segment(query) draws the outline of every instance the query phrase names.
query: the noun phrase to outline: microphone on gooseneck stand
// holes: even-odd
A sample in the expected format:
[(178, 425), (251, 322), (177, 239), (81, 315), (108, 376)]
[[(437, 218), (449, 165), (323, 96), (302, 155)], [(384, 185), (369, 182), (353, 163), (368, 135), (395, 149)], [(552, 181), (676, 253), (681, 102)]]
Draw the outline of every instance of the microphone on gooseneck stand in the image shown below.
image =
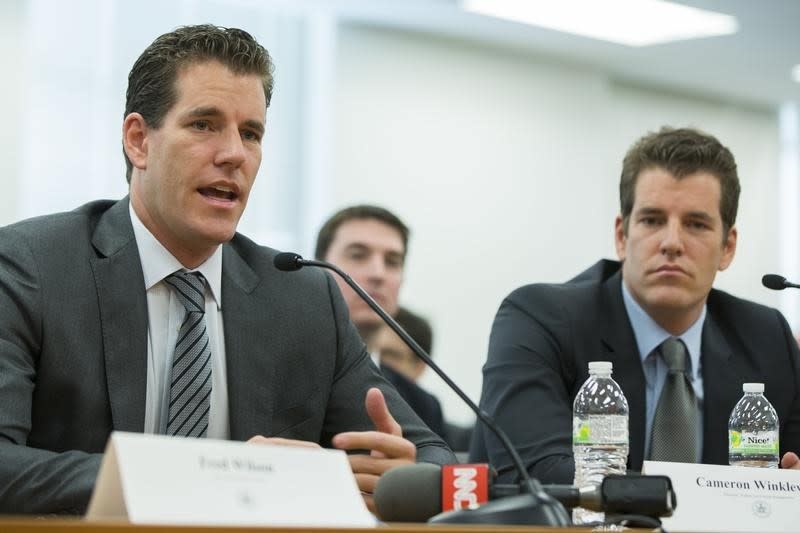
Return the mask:
[(762, 284), (767, 288), (774, 290), (782, 290), (786, 288), (800, 288), (800, 285), (795, 284), (787, 281), (785, 277), (775, 274), (767, 274), (762, 277)]
[[(543, 485), (545, 491), (568, 508), (580, 507), (616, 516), (624, 515), (630, 523), (636, 517), (636, 527), (659, 527), (658, 518), (671, 515), (676, 505), (676, 498), (670, 479), (666, 476), (610, 475), (605, 477), (600, 486), (577, 487), (570, 485)], [(375, 505), (381, 517), (388, 521), (422, 522), (439, 513), (453, 508), (455, 500), (462, 499), (458, 491), (447, 491), (450, 485), (445, 481), (449, 470), (464, 471), (474, 470), (487, 465), (448, 465), (442, 466), (424, 463), (396, 467), (385, 473), (379, 481), (374, 494)], [(473, 474), (467, 478), (478, 487), (475, 492), (485, 495), (489, 501), (520, 494), (521, 488), (519, 484), (496, 484), (487, 476)]]
[(571, 526), (571, 520), (563, 505), (546, 492), (538, 481), (530, 477), (514, 447), (507, 436), (484, 411), (479, 408), (447, 375), (397, 322), (391, 317), (348, 275), (336, 266), (323, 261), (307, 260), (294, 253), (287, 252), (278, 254), (273, 261), (275, 268), (285, 272), (295, 271), (307, 266), (312, 266), (331, 270), (341, 277), (412, 350), (421, 359), (466, 403), (484, 425), (496, 435), (509, 455), (521, 479), (521, 494), (485, 504), (475, 509), (467, 509), (445, 513), (433, 518), (430, 522), (443, 523), (511, 524), (531, 525)]

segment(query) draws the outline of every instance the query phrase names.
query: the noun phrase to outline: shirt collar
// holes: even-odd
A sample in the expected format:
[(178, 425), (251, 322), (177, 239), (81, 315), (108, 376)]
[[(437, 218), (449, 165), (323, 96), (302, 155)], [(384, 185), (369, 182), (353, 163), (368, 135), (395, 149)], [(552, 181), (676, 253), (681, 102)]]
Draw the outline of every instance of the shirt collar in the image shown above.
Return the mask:
[[(624, 304), (634, 332), (640, 357), (643, 362), (665, 340), (673, 336), (656, 323), (636, 301), (632, 296), (623, 280), (621, 284)], [(702, 330), (707, 311), (705, 304), (699, 317), (684, 333), (675, 337), (684, 342), (690, 357), (691, 367), (691, 372), (693, 379), (698, 377), (700, 370), (699, 362), (702, 337)]]
[[(142, 266), (146, 291), (174, 272), (181, 269), (186, 270), (181, 264), (153, 235), (143, 224), (136, 213), (131, 203), (128, 207)], [(214, 252), (205, 262), (195, 269), (191, 270), (200, 272), (206, 280), (218, 309), (221, 309), (221, 283), (222, 247), (218, 246)]]

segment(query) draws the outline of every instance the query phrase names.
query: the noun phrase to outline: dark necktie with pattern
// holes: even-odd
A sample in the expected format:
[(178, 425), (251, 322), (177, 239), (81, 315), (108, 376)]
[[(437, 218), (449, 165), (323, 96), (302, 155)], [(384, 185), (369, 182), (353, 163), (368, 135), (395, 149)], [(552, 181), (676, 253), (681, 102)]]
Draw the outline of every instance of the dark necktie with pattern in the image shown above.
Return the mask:
[(660, 347), (661, 355), (668, 368), (668, 374), (659, 398), (652, 426), (649, 460), (660, 461), (694, 463), (698, 460), (697, 456), (698, 406), (695, 394), (686, 372), (688, 355), (684, 344), (680, 339), (670, 338), (663, 342)]
[(204, 279), (200, 273), (191, 273), (178, 271), (166, 277), (164, 281), (174, 290), (178, 299), (186, 309), (186, 314), (179, 331), (175, 349), (170, 380), (169, 410), (166, 434), (171, 435), (193, 437), (205, 437), (208, 428), (211, 388), (211, 352), (205, 317)]

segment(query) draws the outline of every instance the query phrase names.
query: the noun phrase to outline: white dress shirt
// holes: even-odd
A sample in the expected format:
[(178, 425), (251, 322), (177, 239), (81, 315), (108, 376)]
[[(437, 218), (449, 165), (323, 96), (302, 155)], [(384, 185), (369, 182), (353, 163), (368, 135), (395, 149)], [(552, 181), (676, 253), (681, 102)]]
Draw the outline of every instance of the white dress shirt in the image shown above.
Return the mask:
[[(167, 425), (169, 400), (169, 387), (173, 356), (178, 333), (186, 313), (184, 307), (163, 279), (177, 270), (185, 269), (180, 263), (152, 234), (141, 221), (131, 204), (129, 210), (143, 271), (148, 311), (148, 335), (146, 407), (144, 433), (165, 434)], [(220, 245), (211, 257), (191, 272), (199, 271), (206, 280), (205, 299), (205, 316), (211, 349), (212, 387), (207, 438), (229, 439), (229, 420), (221, 291), (222, 249)]]

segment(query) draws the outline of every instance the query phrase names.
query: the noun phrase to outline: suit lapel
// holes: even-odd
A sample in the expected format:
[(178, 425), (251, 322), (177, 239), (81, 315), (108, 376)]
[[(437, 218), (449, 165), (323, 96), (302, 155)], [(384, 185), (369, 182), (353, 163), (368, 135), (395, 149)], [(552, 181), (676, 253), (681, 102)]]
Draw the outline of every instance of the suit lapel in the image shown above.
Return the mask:
[(113, 205), (99, 220), (91, 241), (97, 252), (97, 256), (90, 259), (97, 291), (105, 362), (106, 378), (114, 430), (143, 432), (144, 426), (146, 395), (147, 357), (147, 304), (141, 263), (128, 210), (129, 203), (127, 197)]
[(599, 309), (603, 310), (600, 323), (602, 340), (609, 360), (613, 363), (613, 377), (621, 387), (629, 406), (629, 464), (631, 469), (640, 470), (643, 463), (646, 419), (645, 406), (646, 401), (645, 390), (646, 384), (635, 338), (624, 304), (621, 291), (621, 273), (617, 272), (603, 283), (602, 298)]
[(701, 352), (704, 397), (703, 406), (703, 463), (714, 464), (726, 464), (728, 453), (728, 432), (727, 422), (730, 414), (729, 407), (735, 404), (741, 394), (737, 386), (743, 381), (736, 371), (730, 347), (716, 321), (709, 307), (703, 330)]
[(268, 433), (267, 423), (270, 419), (274, 402), (274, 367), (269, 358), (269, 340), (265, 333), (264, 323), (268, 323), (269, 301), (259, 301), (252, 293), (261, 280), (230, 243), (223, 246), (222, 304), (225, 344), (230, 421), (230, 437), (235, 440), (245, 440), (255, 435)]

